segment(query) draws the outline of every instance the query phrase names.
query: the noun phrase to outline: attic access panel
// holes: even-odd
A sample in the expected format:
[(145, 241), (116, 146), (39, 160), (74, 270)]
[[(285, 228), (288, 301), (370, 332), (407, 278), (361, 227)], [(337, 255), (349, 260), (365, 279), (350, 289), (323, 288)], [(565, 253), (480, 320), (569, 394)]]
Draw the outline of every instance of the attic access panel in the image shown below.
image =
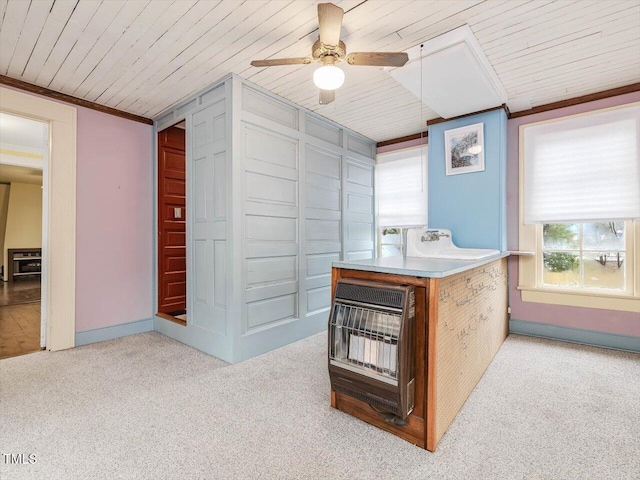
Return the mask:
[(406, 88), (430, 108), (444, 118), (450, 118), (500, 106), (506, 102), (507, 98), (506, 92), (469, 26), (465, 25), (411, 48), (408, 52), (410, 60), (404, 67), (388, 70), (392, 77)]

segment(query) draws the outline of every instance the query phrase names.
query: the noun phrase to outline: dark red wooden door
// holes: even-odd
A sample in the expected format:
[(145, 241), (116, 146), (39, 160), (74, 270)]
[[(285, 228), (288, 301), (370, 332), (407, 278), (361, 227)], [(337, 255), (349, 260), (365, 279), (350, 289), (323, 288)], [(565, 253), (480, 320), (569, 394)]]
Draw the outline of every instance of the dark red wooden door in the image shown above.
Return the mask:
[(158, 272), (159, 276), (158, 291), (158, 312), (177, 315), (185, 312), (186, 305), (186, 194), (185, 131), (176, 127), (171, 127), (158, 133)]

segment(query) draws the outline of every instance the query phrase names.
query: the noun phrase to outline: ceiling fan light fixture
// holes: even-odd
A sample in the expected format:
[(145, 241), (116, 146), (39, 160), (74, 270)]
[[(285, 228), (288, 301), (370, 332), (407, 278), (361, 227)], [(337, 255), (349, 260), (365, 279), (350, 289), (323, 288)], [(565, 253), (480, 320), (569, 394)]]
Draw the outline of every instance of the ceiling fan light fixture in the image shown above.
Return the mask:
[(335, 101), (335, 91), (343, 85), (345, 78), (345, 72), (334, 64), (344, 61), (350, 65), (361, 66), (390, 67), (398, 68), (408, 62), (408, 56), (406, 52), (353, 52), (348, 55), (346, 45), (340, 38), (344, 13), (342, 8), (331, 3), (318, 3), (318, 25), (319, 35), (317, 40), (312, 44), (310, 57), (281, 58), (274, 58), (250, 61), (253, 67), (268, 67), (284, 65), (304, 65), (316, 62), (323, 64), (313, 74), (314, 84), (320, 89), (319, 96), (319, 105), (326, 105)]
[(343, 70), (333, 65), (324, 65), (315, 70), (313, 76), (314, 83), (320, 90), (335, 90), (339, 88), (344, 84), (345, 74)]

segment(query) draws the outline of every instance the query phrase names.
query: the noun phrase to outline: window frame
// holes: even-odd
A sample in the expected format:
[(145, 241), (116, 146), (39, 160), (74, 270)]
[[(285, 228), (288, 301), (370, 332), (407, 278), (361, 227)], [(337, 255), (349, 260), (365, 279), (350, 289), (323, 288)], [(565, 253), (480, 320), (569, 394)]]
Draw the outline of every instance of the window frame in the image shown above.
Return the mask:
[(524, 131), (529, 127), (546, 123), (558, 122), (571, 117), (588, 115), (630, 106), (634, 103), (609, 108), (520, 125), (518, 133), (519, 149), (519, 224), (518, 235), (519, 245), (518, 249), (522, 252), (531, 252), (533, 255), (520, 255), (519, 262), (518, 289), (521, 293), (522, 301), (529, 302), (623, 311), (640, 312), (640, 221), (625, 221), (625, 277), (626, 287), (624, 291), (568, 287), (544, 285), (542, 281), (543, 263), (542, 232), (542, 224), (524, 225), (524, 171), (525, 158)]
[[(403, 256), (406, 247), (404, 243), (405, 238), (405, 232), (410, 227), (377, 227), (377, 258), (382, 258), (382, 247), (386, 245), (397, 246), (400, 248), (400, 256)], [(383, 243), (383, 229), (396, 229), (400, 231), (400, 243)]]

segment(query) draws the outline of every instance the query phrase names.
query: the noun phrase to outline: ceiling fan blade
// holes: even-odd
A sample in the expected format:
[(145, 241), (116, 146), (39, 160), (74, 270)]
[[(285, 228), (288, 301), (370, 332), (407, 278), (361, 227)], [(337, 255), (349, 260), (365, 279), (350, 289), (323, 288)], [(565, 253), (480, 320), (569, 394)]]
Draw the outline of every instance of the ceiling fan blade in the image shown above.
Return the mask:
[(343, 9), (331, 3), (322, 3), (318, 5), (319, 34), (320, 40), (324, 45), (335, 46), (339, 46), (340, 35), (344, 13)]
[(335, 99), (335, 90), (324, 90), (320, 89), (319, 92), (319, 104), (321, 105), (325, 105), (330, 103), (334, 101)]
[(297, 57), (295, 58), (272, 59), (260, 60), (255, 60), (251, 62), (251, 65), (255, 67), (263, 67), (274, 66), (287, 65), (306, 64), (310, 64), (312, 61), (312, 59), (308, 57)]
[(404, 52), (358, 52), (356, 53), (352, 53), (347, 56), (347, 62), (351, 65), (374, 66), (381, 66), (402, 67), (408, 60), (408, 54)]

